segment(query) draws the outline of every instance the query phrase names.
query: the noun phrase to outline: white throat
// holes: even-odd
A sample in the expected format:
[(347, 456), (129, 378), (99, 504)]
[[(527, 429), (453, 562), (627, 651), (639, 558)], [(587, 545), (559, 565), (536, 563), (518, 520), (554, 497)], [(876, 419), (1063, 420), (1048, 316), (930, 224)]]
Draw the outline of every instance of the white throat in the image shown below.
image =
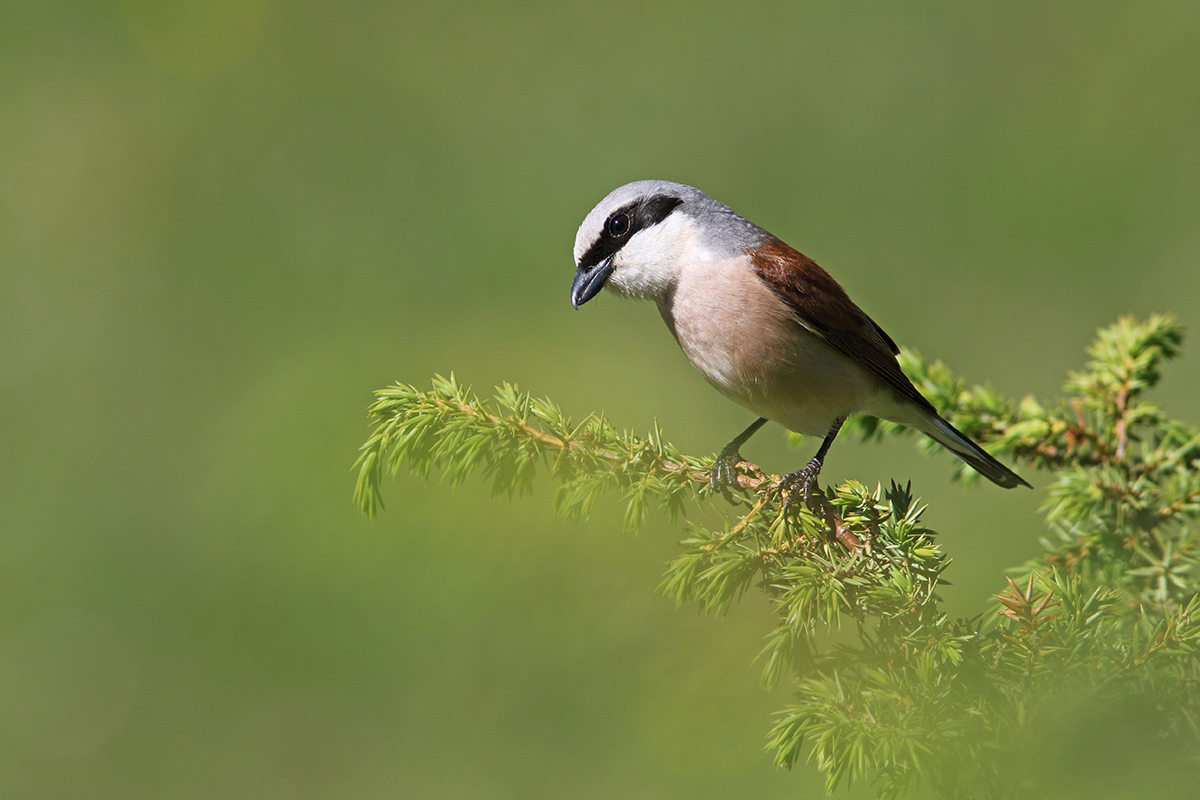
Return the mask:
[(687, 214), (673, 213), (660, 223), (638, 232), (619, 250), (614, 259), (614, 270), (606, 285), (618, 295), (661, 302), (673, 292), (683, 266), (692, 256), (698, 241), (696, 224)]

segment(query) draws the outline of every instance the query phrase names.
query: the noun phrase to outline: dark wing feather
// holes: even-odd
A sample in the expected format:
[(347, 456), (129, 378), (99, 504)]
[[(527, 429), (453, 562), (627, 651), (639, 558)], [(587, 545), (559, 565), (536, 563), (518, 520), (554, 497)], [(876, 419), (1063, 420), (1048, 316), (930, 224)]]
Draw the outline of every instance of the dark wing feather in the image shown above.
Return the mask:
[(751, 253), (753, 267), (760, 279), (788, 304), (801, 324), (851, 359), (862, 364), (900, 395), (935, 415), (937, 410), (920, 394), (900, 368), (895, 356), (899, 351), (894, 341), (864, 312), (853, 303), (839, 284), (824, 270), (813, 261), (778, 239), (771, 237)]

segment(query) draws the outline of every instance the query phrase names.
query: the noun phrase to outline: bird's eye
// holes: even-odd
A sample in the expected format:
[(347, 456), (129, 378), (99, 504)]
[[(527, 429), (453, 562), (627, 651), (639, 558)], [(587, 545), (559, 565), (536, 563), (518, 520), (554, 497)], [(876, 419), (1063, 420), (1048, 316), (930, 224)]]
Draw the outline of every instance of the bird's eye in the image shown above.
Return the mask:
[(607, 232), (610, 236), (617, 237), (623, 236), (629, 231), (630, 225), (629, 217), (625, 214), (616, 214), (607, 221), (606, 228)]

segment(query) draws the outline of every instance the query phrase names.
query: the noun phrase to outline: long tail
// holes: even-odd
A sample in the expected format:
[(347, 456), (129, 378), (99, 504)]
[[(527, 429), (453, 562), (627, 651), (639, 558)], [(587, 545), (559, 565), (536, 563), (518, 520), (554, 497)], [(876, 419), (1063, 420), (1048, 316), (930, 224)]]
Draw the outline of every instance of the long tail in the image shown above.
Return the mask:
[(923, 432), (955, 454), (982, 475), (994, 483), (1005, 488), (1014, 488), (1020, 485), (1031, 488), (1030, 484), (998, 461), (978, 445), (939, 416), (934, 415), (926, 420), (927, 424), (922, 427)]

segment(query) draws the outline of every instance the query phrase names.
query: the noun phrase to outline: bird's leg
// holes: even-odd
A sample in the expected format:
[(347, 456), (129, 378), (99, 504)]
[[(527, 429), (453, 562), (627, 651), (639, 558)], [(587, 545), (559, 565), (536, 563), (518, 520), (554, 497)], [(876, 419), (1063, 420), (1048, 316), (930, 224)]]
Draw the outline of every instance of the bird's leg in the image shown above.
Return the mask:
[(823, 442), (814, 456), (804, 468), (782, 477), (779, 485), (781, 493), (785, 493), (784, 504), (785, 509), (790, 508), (798, 493), (802, 493), (803, 499), (807, 502), (812, 488), (816, 483), (828, 450), (837, 435), (845, 418), (836, 420), (829, 430)]
[(736, 486), (737, 480), (736, 465), (743, 460), (739, 451), (741, 446), (760, 428), (769, 420), (765, 418), (759, 418), (722, 449), (715, 459), (709, 475), (710, 489), (716, 491)]

